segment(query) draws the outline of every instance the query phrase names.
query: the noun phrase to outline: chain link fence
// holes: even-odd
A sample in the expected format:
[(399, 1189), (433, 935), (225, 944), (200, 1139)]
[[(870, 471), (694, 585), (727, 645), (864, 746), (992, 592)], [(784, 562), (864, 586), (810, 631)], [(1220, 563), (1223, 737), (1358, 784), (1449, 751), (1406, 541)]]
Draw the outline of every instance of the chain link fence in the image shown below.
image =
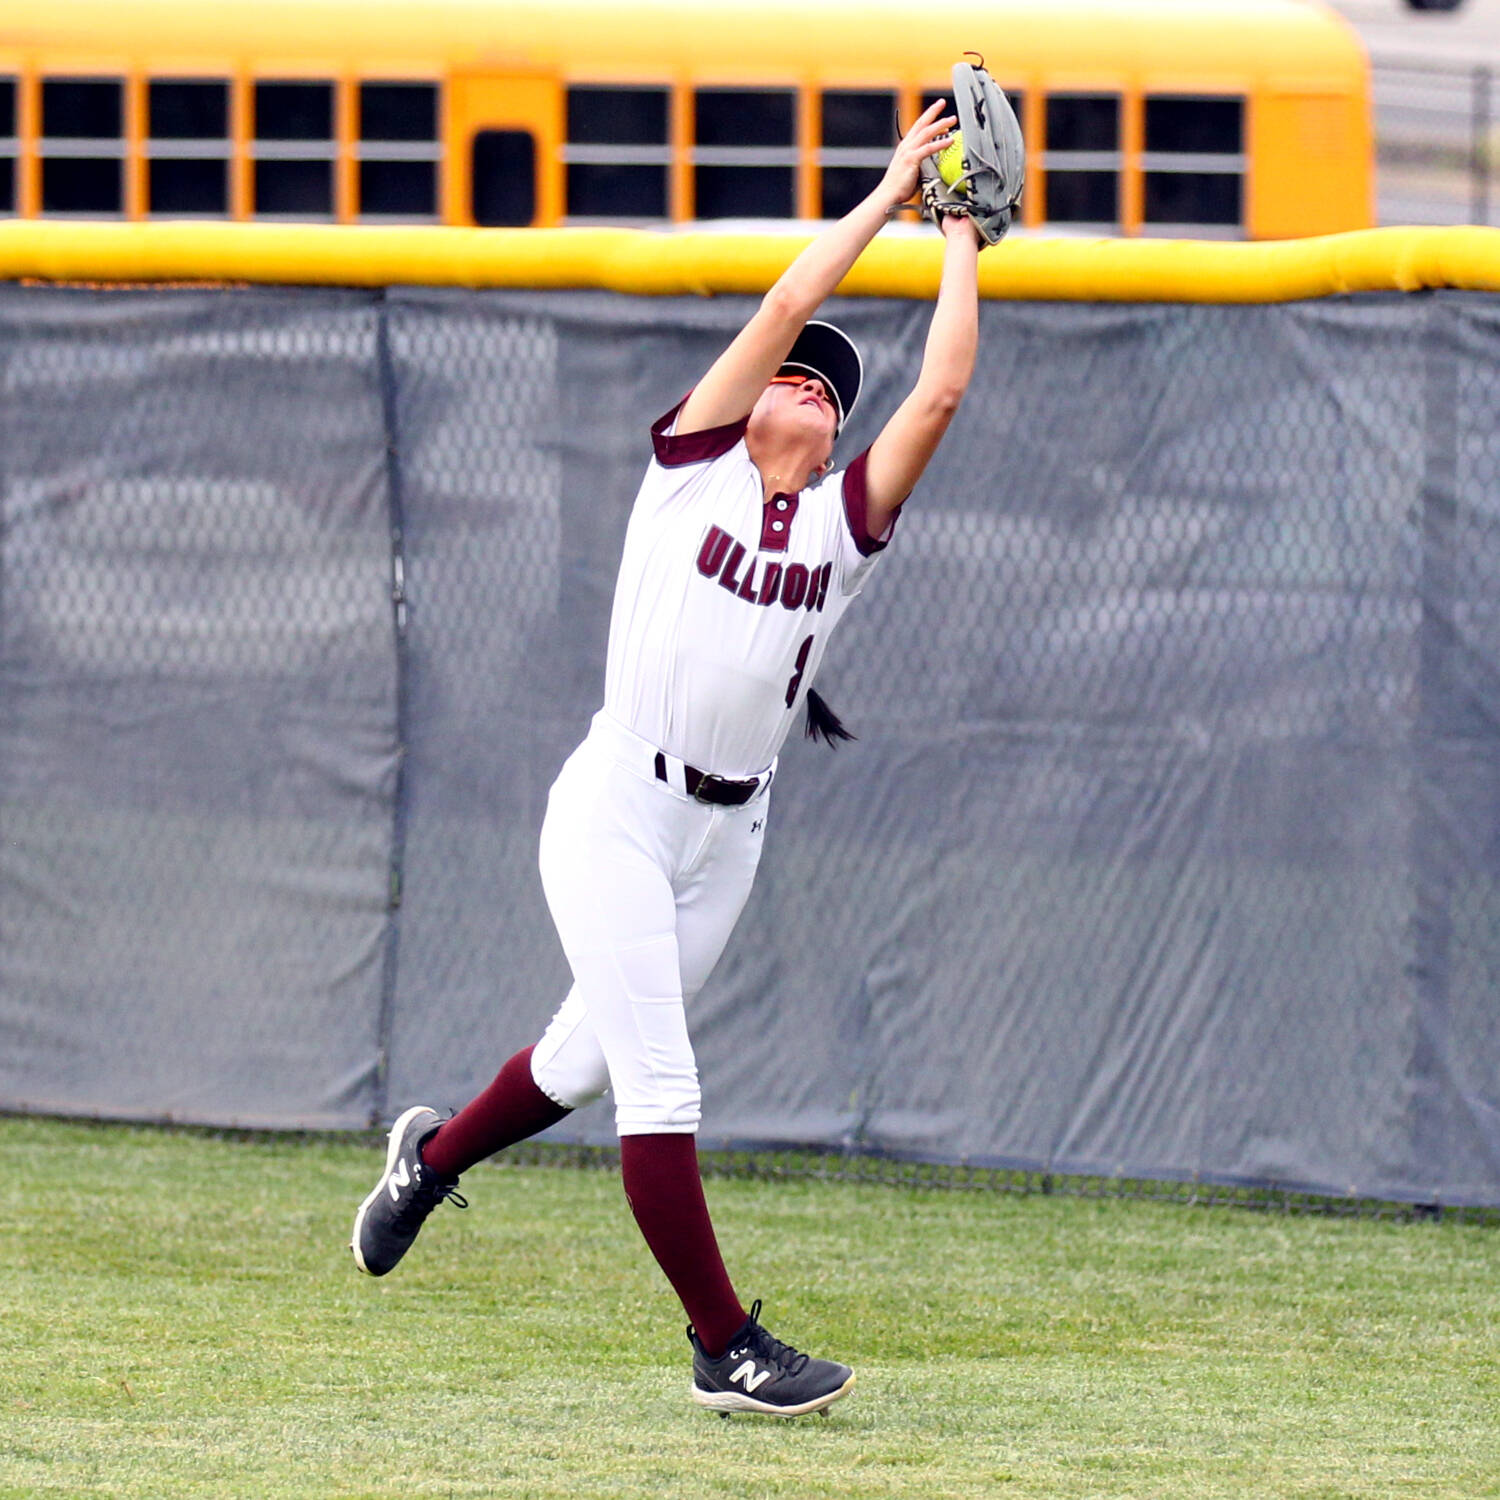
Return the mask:
[[(738, 934), (691, 1016), (705, 1087), (704, 1146), (901, 1176), (923, 1162), (961, 1184), (1168, 1183), (1165, 1193), (1319, 1194), (1422, 1205), (1500, 1205), (1500, 728), (1500, 435), (1500, 315), (1483, 295), (1443, 293), (1238, 307), (984, 304), (981, 361), (970, 395), (818, 683), (860, 738), (837, 752), (790, 740), (778, 778), (762, 874)], [(679, 398), (754, 306), (748, 299), (631, 298), (600, 292), (6, 289), (0, 308), (0, 1108), (278, 1128), (358, 1128), (416, 1101), (460, 1105), (543, 1026), (568, 982), (534, 872), (546, 788), (599, 702), (613, 577), (653, 418)], [(868, 444), (914, 378), (929, 307), (863, 299), (829, 305), (867, 352), (867, 388), (840, 455)], [(595, 1151), (613, 1137), (608, 1108), (558, 1126), (552, 1146)]]

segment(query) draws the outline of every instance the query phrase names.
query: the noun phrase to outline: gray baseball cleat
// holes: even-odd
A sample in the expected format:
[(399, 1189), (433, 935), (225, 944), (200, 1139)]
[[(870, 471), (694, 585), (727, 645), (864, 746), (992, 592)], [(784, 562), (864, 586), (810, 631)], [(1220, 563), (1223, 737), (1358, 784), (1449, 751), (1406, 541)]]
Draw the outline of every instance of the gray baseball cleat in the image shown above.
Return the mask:
[(442, 1117), (430, 1107), (418, 1106), (406, 1110), (395, 1122), (390, 1133), (384, 1172), (355, 1215), (351, 1245), (357, 1267), (368, 1275), (381, 1276), (393, 1269), (414, 1241), (428, 1215), (444, 1198), (465, 1209), (468, 1203), (456, 1190), (459, 1178), (443, 1178), (421, 1161), (420, 1144), (442, 1124)]
[(690, 1327), (687, 1333), (694, 1352), (692, 1398), (696, 1403), (722, 1413), (753, 1412), (788, 1417), (820, 1411), (850, 1391), (855, 1383), (854, 1371), (846, 1365), (806, 1355), (775, 1339), (758, 1321), (762, 1303), (756, 1299), (747, 1322), (718, 1359), (710, 1359)]

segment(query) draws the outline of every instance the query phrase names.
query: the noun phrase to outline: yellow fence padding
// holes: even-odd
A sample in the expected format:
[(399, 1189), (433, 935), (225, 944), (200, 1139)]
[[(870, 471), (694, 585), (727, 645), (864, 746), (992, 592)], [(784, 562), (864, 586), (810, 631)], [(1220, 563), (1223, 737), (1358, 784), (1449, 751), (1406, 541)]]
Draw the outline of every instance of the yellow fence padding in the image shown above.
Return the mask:
[[(597, 288), (641, 295), (762, 293), (808, 240), (808, 234), (612, 229), (491, 229), (173, 222), (130, 223), (14, 220), (0, 223), (0, 280), (112, 283), (229, 282), (363, 286), (422, 285), (529, 288)], [(981, 294), (997, 300), (1240, 303), (1292, 301), (1351, 292), (1437, 288), (1500, 291), (1500, 228), (1413, 227), (1368, 230), (1315, 238), (1257, 243), (1015, 237), (981, 256)], [(929, 298), (936, 288), (942, 248), (935, 235), (887, 233), (871, 245), (840, 289), (846, 295)]]

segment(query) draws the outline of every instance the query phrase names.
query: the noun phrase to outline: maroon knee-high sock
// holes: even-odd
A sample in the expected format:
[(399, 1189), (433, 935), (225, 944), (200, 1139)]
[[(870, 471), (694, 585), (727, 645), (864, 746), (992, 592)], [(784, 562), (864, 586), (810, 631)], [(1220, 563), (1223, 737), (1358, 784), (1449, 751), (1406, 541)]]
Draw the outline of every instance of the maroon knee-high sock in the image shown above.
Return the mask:
[(535, 1084), (530, 1067), (532, 1048), (525, 1048), (507, 1061), (489, 1086), (454, 1117), (444, 1123), (421, 1147), (422, 1162), (444, 1177), (456, 1177), (473, 1165), (504, 1148), (536, 1134), (571, 1112), (551, 1099)]
[(700, 1342), (711, 1357), (720, 1356), (747, 1317), (724, 1268), (703, 1193), (694, 1136), (690, 1134), (627, 1135), (620, 1138), (622, 1174), (628, 1202), (650, 1250), (682, 1302)]

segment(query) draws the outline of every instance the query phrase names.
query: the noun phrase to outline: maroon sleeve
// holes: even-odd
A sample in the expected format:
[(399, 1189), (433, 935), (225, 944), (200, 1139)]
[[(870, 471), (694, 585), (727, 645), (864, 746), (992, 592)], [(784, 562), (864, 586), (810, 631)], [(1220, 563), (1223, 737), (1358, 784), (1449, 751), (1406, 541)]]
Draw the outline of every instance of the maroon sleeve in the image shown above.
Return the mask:
[(656, 461), (664, 467), (674, 467), (710, 461), (726, 454), (744, 437), (748, 424), (748, 414), (734, 423), (683, 435), (671, 434), (667, 431), (688, 399), (685, 397), (651, 426), (651, 434)]
[(844, 473), (842, 481), (843, 497), (846, 520), (859, 553), (864, 557), (883, 550), (889, 543), (901, 509), (898, 507), (883, 538), (871, 537), (868, 526), (867, 487), (867, 467), (869, 452), (868, 447), (856, 457)]

